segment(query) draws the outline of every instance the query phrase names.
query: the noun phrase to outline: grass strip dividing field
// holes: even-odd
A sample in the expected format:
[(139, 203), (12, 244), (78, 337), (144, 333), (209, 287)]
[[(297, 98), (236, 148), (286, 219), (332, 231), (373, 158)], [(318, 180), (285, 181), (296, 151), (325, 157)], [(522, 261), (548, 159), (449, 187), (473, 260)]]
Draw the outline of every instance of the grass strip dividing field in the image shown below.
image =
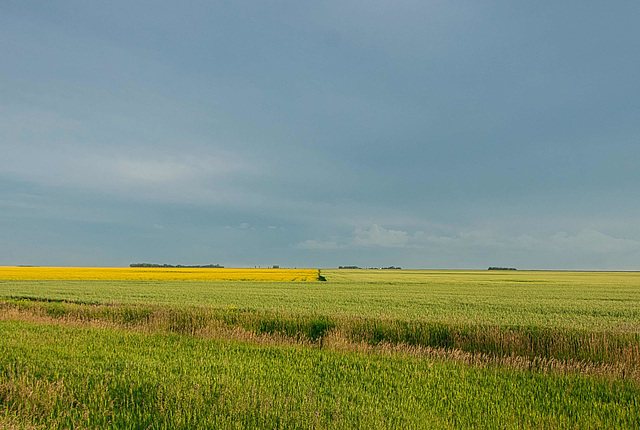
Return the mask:
[(258, 336), (267, 335), (286, 342), (329, 347), (341, 345), (342, 349), (353, 349), (354, 345), (365, 344), (369, 346), (411, 350), (416, 347), (466, 352), (498, 362), (515, 363), (519, 366), (544, 367), (552, 363), (554, 368), (567, 368), (614, 375), (640, 382), (640, 334), (615, 331), (593, 331), (564, 328), (502, 326), (436, 322), (428, 321), (297, 314), (278, 314), (261, 311), (194, 307), (182, 308), (142, 305), (97, 305), (17, 299), (0, 301), (0, 318), (20, 319), (27, 321), (45, 317), (47, 322), (61, 322), (134, 329), (146, 332), (163, 332), (219, 338), (237, 337), (239, 333), (233, 329), (241, 329), (242, 337), (254, 339)]
[(147, 334), (107, 328), (87, 328), (8, 321), (0, 323), (0, 414), (7, 423), (21, 423), (53, 429), (74, 428), (180, 429), (195, 428), (427, 428), (440, 429), (468, 428), (507, 429), (536, 428), (624, 429), (640, 427), (639, 404), (640, 388), (634, 383), (578, 374), (561, 376), (499, 367), (480, 367), (410, 356), (352, 352), (347, 353), (297, 346), (264, 346), (235, 342), (222, 342), (175, 334)]

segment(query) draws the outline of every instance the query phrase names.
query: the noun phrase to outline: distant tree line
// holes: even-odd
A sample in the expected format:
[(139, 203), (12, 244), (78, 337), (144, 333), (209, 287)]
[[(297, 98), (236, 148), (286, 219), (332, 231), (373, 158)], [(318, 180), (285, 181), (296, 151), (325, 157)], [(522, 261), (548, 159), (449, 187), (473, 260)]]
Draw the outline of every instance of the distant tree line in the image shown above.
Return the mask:
[(129, 267), (146, 268), (224, 268), (224, 266), (218, 264), (200, 265), (175, 265), (165, 264), (143, 263), (132, 263)]
[(337, 268), (342, 269), (362, 269), (358, 266), (340, 266)]
[(517, 270), (516, 268), (502, 267), (489, 267), (488, 270)]
[(386, 267), (383, 267), (380, 269), (385, 270), (390, 270), (388, 269), (397, 270), (401, 270), (401, 267), (397, 266), (390, 266)]

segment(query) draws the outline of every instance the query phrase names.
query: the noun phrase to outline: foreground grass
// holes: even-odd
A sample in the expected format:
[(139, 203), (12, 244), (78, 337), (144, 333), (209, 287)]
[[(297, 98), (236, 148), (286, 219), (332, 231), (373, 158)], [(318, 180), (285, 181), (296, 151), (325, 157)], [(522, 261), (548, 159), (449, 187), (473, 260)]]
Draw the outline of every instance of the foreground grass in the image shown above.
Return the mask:
[(640, 424), (639, 410), (640, 388), (634, 383), (578, 374), (560, 376), (493, 366), (481, 367), (404, 355), (330, 351), (316, 348), (293, 346), (263, 346), (240, 342), (224, 342), (174, 334), (146, 334), (107, 328), (68, 327), (3, 320), (0, 324), (0, 415), (7, 422), (17, 422), (49, 428), (128, 428), (132, 429), (219, 428), (610, 428), (637, 428)]

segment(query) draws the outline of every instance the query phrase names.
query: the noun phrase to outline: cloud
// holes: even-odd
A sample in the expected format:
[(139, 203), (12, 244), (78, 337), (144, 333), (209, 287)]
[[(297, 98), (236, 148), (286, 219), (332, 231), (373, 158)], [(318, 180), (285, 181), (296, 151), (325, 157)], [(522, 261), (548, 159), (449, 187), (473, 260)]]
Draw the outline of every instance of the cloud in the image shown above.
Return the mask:
[(121, 178), (126, 181), (138, 184), (144, 184), (172, 182), (181, 180), (189, 176), (192, 172), (192, 167), (187, 164), (168, 161), (150, 160), (140, 160), (125, 159), (114, 162), (114, 171), (118, 173)]
[(410, 237), (410, 242), (413, 246), (420, 247), (439, 246), (444, 247), (531, 250), (546, 252), (557, 252), (582, 254), (589, 253), (607, 253), (640, 251), (640, 242), (636, 240), (616, 238), (605, 234), (593, 229), (584, 229), (573, 235), (563, 231), (547, 236), (541, 236), (535, 237), (529, 234), (513, 236), (506, 235), (487, 230), (474, 230), (462, 231), (454, 235), (448, 236), (430, 235), (420, 230)]
[(388, 247), (403, 247), (407, 245), (410, 239), (409, 234), (403, 231), (397, 230), (386, 229), (374, 223), (367, 231), (360, 228), (356, 228), (351, 245), (358, 246), (369, 247), (374, 246), (387, 248)]
[(300, 249), (319, 250), (328, 250), (341, 248), (342, 246), (338, 245), (338, 243), (334, 241), (329, 241), (321, 242), (314, 240), (306, 240), (295, 245), (294, 244), (294, 248)]
[(574, 234), (570, 234), (561, 231), (551, 235), (534, 235), (528, 234), (508, 235), (492, 230), (465, 230), (449, 235), (430, 233), (420, 230), (412, 234), (402, 230), (388, 229), (373, 223), (369, 228), (356, 227), (351, 237), (341, 239), (337, 238), (327, 241), (311, 239), (296, 244), (293, 248), (302, 249), (331, 250), (336, 249), (381, 248), (397, 249), (406, 248), (424, 252), (463, 255), (476, 254), (488, 257), (497, 256), (504, 258), (515, 255), (544, 255), (559, 262), (569, 259), (590, 258), (600, 256), (640, 253), (640, 241), (613, 237), (593, 229), (583, 229)]
[(232, 226), (228, 225), (224, 227), (228, 230), (244, 231), (249, 230), (256, 230), (256, 228), (251, 226), (249, 223), (243, 222), (235, 226)]
[(441, 235), (425, 233), (424, 231), (419, 231), (410, 236), (410, 242), (412, 247), (435, 246), (454, 246), (497, 247), (504, 247), (505, 243), (500, 238), (493, 235), (491, 231), (475, 230), (461, 231), (454, 235)]
[(587, 229), (579, 231), (576, 235), (571, 235), (565, 232), (558, 232), (550, 238), (549, 242), (560, 251), (578, 251), (582, 253), (620, 253), (636, 251), (640, 251), (640, 242), (634, 240), (617, 238), (606, 235), (594, 229)]
[(181, 154), (172, 149), (142, 151), (133, 149), (129, 151), (114, 150), (112, 154), (100, 149), (84, 149), (77, 145), (65, 147), (41, 147), (34, 145), (24, 145), (7, 149), (0, 160), (0, 176), (42, 185), (103, 192), (114, 195), (134, 198), (138, 200), (173, 202), (204, 202), (237, 201), (240, 191), (230, 183), (250, 171), (254, 175), (261, 175), (262, 168), (232, 152), (209, 149), (198, 155)]
[(306, 240), (295, 245), (294, 248), (305, 249), (327, 249), (350, 248), (375, 247), (388, 248), (398, 248), (406, 246), (409, 243), (410, 237), (408, 233), (403, 231), (387, 229), (376, 224), (371, 225), (367, 230), (357, 226), (353, 232), (353, 236), (341, 244), (337, 240), (323, 241), (319, 241), (314, 239)]

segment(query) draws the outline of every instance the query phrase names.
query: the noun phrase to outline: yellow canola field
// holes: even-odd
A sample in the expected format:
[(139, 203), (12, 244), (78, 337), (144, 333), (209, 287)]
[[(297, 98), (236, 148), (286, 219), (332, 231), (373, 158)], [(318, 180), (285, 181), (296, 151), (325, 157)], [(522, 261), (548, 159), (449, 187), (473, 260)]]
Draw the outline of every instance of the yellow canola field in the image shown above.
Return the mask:
[(243, 269), (221, 268), (102, 268), (68, 267), (0, 267), (0, 280), (138, 280), (215, 281), (318, 281), (318, 269)]

